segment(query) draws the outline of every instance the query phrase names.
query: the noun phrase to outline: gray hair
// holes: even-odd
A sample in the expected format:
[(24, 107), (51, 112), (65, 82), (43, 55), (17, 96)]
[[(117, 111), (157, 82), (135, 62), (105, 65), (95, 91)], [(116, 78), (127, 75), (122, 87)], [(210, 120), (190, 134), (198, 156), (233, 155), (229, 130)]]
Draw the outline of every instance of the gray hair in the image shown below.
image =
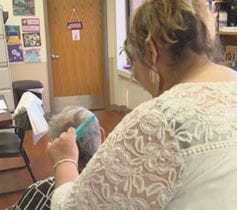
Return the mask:
[[(87, 109), (82, 107), (74, 106), (69, 106), (65, 108), (60, 112), (60, 113), (53, 116), (49, 123), (49, 135), (54, 139), (60, 136), (61, 133), (66, 131), (70, 127), (74, 127), (75, 129), (89, 116), (94, 114)], [(86, 129), (83, 135), (77, 142), (77, 143), (79, 150), (79, 162), (84, 161), (82, 162), (87, 163), (89, 160), (97, 150), (101, 142), (100, 129), (99, 123), (97, 118), (95, 116), (95, 120), (91, 121), (86, 128)]]

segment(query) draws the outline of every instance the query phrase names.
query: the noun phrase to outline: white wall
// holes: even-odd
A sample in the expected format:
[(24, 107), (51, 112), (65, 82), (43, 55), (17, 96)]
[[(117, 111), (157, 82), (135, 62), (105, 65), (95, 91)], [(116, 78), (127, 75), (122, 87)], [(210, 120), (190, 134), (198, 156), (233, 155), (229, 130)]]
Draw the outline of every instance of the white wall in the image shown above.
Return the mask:
[(148, 100), (152, 98), (150, 94), (142, 87), (141, 87), (139, 83), (133, 80), (131, 82), (130, 75), (126, 75), (126, 74), (117, 70), (117, 85), (116, 89), (117, 95), (117, 100), (116, 104), (120, 106), (122, 106), (124, 105), (131, 109), (133, 109), (143, 102)]
[[(122, 66), (126, 63), (126, 57), (122, 56), (118, 54), (120, 49), (123, 45), (123, 42), (126, 36), (125, 5), (125, 0), (107, 0), (107, 7), (108, 31), (109, 59), (110, 83), (110, 89), (112, 90), (110, 94), (110, 103), (120, 106), (126, 106), (132, 109), (139, 105), (141, 103), (147, 100), (151, 99), (151, 95), (141, 87), (138, 83), (134, 81), (130, 82), (131, 73), (122, 70)], [(128, 88), (128, 102), (126, 99), (126, 91)]]
[(41, 81), (44, 87), (43, 99), (44, 107), (47, 112), (50, 111), (49, 94), (48, 68), (47, 63), (46, 39), (45, 30), (45, 22), (44, 15), (43, 0), (35, 0), (35, 16), (13, 16), (12, 0), (0, 0), (0, 5), (2, 5), (4, 10), (7, 10), (9, 13), (9, 18), (6, 24), (9, 25), (20, 25), (21, 28), (21, 19), (24, 18), (32, 18), (30, 17), (38, 18), (40, 19), (40, 23), (41, 43), (41, 62), (39, 63), (23, 63), (25, 62), (17, 63), (11, 63), (10, 66), (11, 72), (11, 76), (13, 81), (20, 80), (36, 80)]

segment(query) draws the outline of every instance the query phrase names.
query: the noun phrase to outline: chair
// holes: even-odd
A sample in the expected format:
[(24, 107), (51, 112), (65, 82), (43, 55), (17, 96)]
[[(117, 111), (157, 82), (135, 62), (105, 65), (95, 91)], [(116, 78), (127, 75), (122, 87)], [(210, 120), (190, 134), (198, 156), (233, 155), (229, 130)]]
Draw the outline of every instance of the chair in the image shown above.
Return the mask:
[[(23, 159), (26, 165), (22, 166), (4, 169), (2, 171), (0, 168), (0, 172), (4, 172), (12, 170), (22, 169), (23, 168), (27, 168), (34, 183), (36, 180), (30, 166), (30, 161), (26, 152), (23, 145), (25, 135), (25, 131), (28, 126), (29, 128), (29, 120), (26, 112), (25, 112), (16, 118), (15, 122), (15, 126), (0, 127), (0, 158), (8, 158), (17, 157), (21, 156)], [(15, 191), (11, 191), (14, 192), (19, 191), (21, 190), (17, 190)], [(5, 194), (5, 192), (3, 193), (0, 194)]]

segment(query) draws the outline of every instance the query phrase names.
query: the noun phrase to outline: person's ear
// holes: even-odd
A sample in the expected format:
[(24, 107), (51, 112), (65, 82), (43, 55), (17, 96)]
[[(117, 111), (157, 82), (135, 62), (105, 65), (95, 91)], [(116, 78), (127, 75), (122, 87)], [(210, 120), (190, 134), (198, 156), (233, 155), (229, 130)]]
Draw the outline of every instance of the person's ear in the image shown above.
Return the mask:
[(100, 130), (101, 142), (102, 144), (105, 140), (105, 138), (106, 138), (104, 129), (101, 127), (100, 126)]
[(157, 63), (158, 59), (158, 49), (154, 41), (150, 38), (146, 40), (146, 44), (145, 47), (146, 47), (145, 52), (146, 55), (145, 56), (150, 64), (153, 65), (155, 65)]

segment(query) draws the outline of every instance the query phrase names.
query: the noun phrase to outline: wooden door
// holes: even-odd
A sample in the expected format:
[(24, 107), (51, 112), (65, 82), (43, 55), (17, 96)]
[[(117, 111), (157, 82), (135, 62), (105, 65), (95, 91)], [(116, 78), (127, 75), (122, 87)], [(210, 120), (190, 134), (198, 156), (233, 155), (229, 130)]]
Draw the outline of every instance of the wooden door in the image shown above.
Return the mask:
[[(103, 73), (104, 75), (103, 64), (103, 37), (102, 32), (103, 28), (102, 23), (102, 0), (47, 0), (49, 32), (51, 52), (55, 56), (52, 59), (52, 69), (54, 92), (54, 97), (89, 95), (103, 95), (104, 88)], [(72, 36), (72, 31), (67, 29), (67, 24), (71, 16), (73, 9), (74, 9), (79, 19), (83, 24), (83, 28), (80, 32), (80, 41), (73, 41)], [(76, 21), (74, 17), (72, 21)]]

